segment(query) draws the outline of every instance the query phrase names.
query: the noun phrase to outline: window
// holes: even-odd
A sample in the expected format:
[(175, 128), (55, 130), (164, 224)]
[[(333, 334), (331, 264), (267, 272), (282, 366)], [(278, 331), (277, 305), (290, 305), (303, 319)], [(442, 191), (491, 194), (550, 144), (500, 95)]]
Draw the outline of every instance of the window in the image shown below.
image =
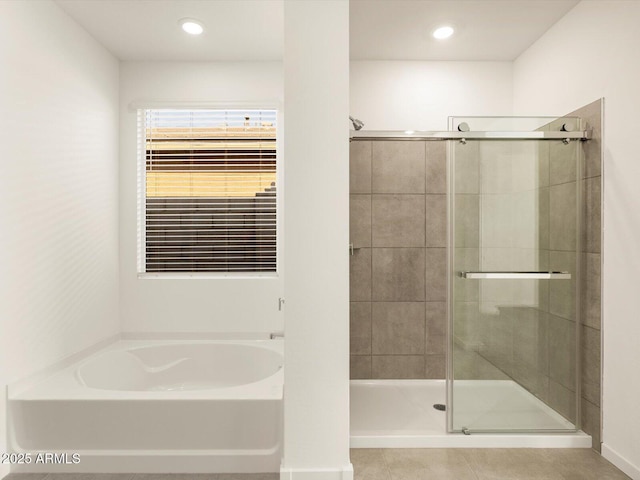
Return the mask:
[(277, 194), (276, 185), (276, 110), (147, 109), (138, 111), (139, 164), (138, 169), (139, 203), (139, 250), (138, 273), (195, 273), (200, 272), (255, 273), (276, 271)]

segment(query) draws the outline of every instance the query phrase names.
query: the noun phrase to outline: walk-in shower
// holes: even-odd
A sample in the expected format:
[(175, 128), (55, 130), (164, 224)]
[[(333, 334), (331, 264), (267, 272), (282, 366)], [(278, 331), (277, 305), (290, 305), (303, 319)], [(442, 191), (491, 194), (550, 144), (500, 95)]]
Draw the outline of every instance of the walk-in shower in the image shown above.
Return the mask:
[(591, 446), (591, 439), (581, 431), (580, 318), (583, 298), (581, 291), (584, 144), (592, 135), (582, 118), (450, 117), (449, 132), (351, 132), (352, 322), (352, 447), (435, 446)]

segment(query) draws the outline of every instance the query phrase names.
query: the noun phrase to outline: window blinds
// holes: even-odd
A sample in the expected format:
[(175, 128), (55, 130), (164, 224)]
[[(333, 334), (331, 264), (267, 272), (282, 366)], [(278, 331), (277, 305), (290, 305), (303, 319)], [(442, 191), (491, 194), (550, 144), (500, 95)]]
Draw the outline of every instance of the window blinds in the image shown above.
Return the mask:
[(139, 268), (140, 273), (163, 272), (276, 272), (276, 221), (277, 217), (276, 162), (276, 110), (147, 109), (138, 111), (139, 166), (138, 170), (139, 206)]

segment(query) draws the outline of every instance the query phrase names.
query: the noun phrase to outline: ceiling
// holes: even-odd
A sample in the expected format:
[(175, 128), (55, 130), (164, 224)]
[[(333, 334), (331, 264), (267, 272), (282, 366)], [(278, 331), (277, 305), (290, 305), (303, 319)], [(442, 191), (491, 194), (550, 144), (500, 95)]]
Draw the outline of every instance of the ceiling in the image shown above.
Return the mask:
[[(57, 4), (118, 58), (122, 60), (191, 61), (258, 61), (281, 60), (283, 49), (283, 0), (56, 0)], [(199, 36), (192, 36), (184, 33), (177, 22), (183, 18), (195, 18), (204, 24), (205, 32)]]
[[(283, 55), (283, 2), (298, 0), (55, 0), (63, 9), (118, 58), (124, 60), (191, 61), (258, 61), (281, 60)], [(516, 58), (580, 0), (350, 0), (350, 55), (352, 60), (492, 60), (509, 61)], [(178, 20), (182, 18), (194, 18), (205, 24), (205, 34), (191, 37), (180, 30)], [(432, 30), (444, 23), (453, 25), (456, 29), (454, 36), (444, 42), (431, 38)]]
[[(420, 0), (350, 0), (350, 59), (355, 60), (437, 60), (510, 61), (515, 59), (540, 37), (580, 0), (440, 0), (436, 1)], [(457, 32), (447, 40), (439, 41), (433, 38), (431, 34), (434, 29), (443, 24), (450, 24)]]

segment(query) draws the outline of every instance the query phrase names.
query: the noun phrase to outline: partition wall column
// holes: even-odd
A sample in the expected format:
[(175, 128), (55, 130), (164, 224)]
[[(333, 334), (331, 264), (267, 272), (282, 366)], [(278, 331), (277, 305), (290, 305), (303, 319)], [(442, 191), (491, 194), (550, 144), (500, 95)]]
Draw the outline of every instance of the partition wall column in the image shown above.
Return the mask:
[(284, 456), (281, 479), (348, 480), (354, 476), (349, 460), (349, 269), (348, 259), (349, 229), (349, 154), (348, 131), (349, 99), (349, 2), (345, 0), (284, 1), (285, 36), (284, 73), (285, 108), (284, 153), (285, 240), (283, 248), (285, 273), (285, 347)]

